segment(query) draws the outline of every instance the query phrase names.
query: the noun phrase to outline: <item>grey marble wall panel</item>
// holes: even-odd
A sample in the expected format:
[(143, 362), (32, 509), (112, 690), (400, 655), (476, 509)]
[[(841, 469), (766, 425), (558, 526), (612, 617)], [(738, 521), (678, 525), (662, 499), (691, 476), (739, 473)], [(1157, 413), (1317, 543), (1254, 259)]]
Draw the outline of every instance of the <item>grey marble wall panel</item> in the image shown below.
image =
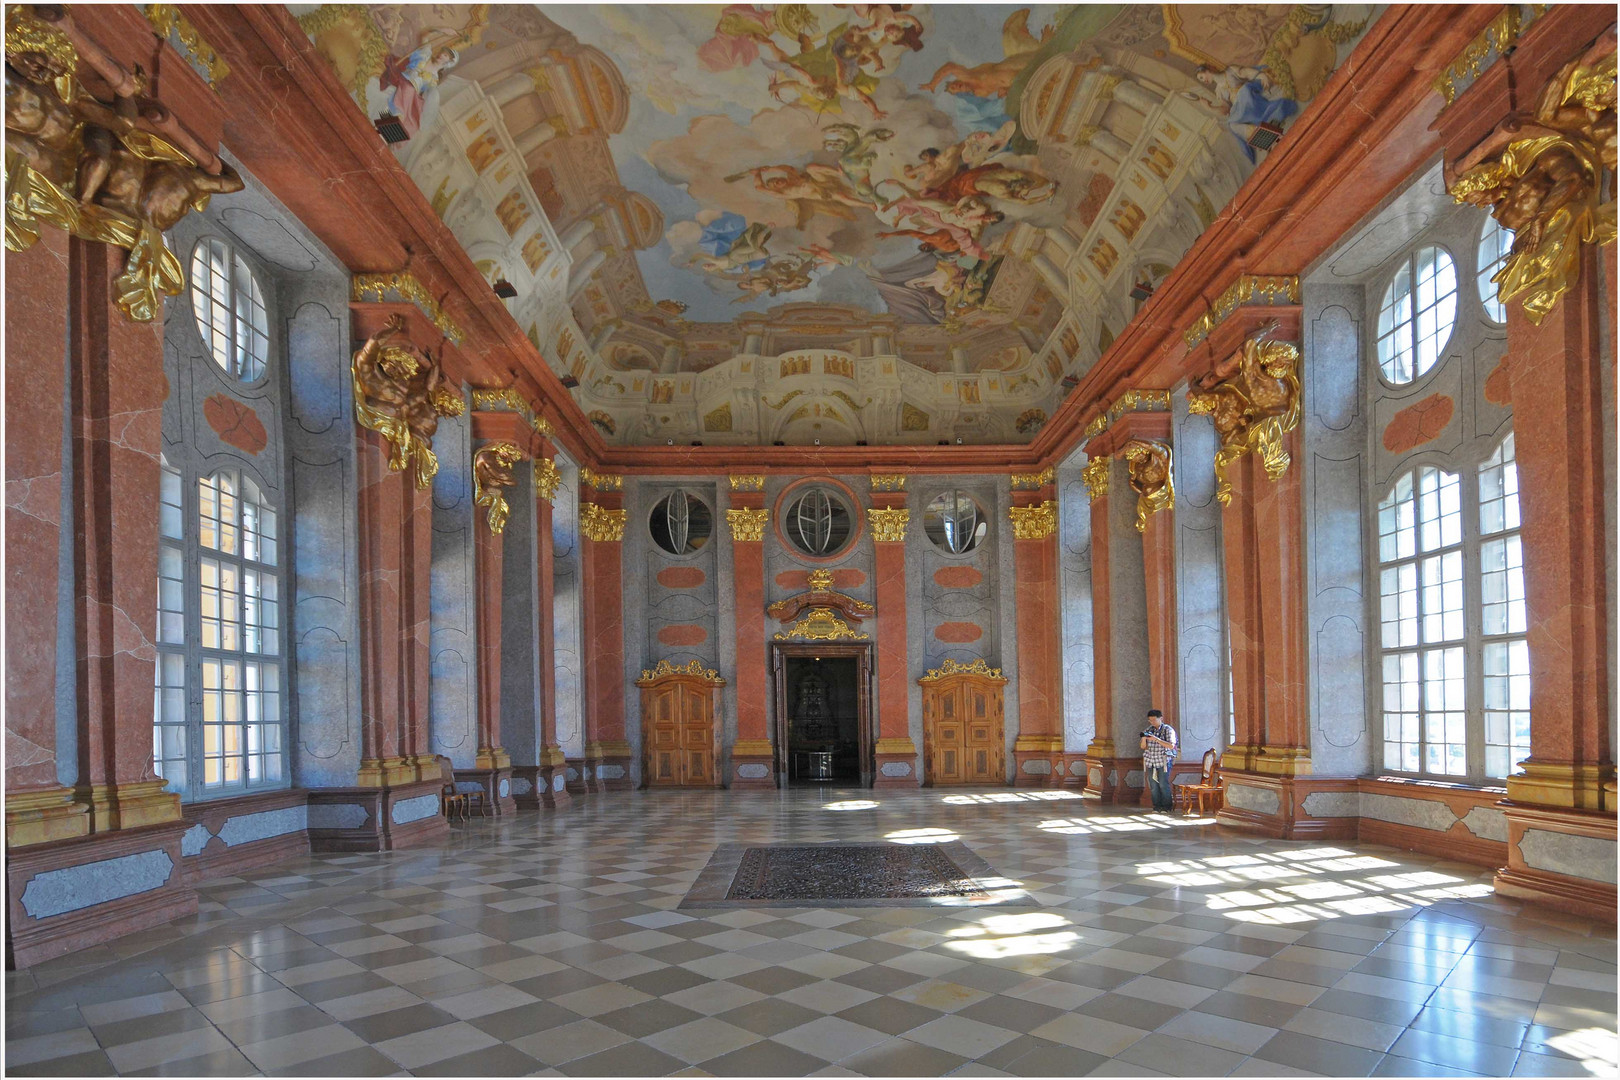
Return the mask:
[[(513, 471), (515, 483), (505, 494), (511, 510), (502, 537), (501, 698), (500, 743), (515, 765), (538, 765), (540, 715), (539, 700), (542, 661), (538, 646), (539, 641), (536, 532), (538, 523), (533, 480), (533, 462), (523, 461)], [(474, 529), (487, 529), (487, 523), (477, 519)]]
[(31, 918), (42, 919), (102, 904), (162, 887), (170, 878), (174, 869), (173, 858), (164, 850), (151, 850), (101, 861), (41, 872), (28, 880), (20, 898), (21, 907)]
[(434, 442), (440, 465), (432, 490), (432, 550), (430, 580), (430, 730), (433, 753), (447, 755), (458, 768), (473, 768), (477, 753), (476, 584), (473, 526), (476, 508), (472, 497), (470, 415), (442, 418)]
[(582, 625), (578, 498), (579, 494), (579, 468), (567, 455), (559, 451), (554, 461), (561, 477), (552, 504), (554, 657), (551, 674), (555, 681), (556, 732), (559, 746), (570, 759), (582, 757), (584, 744), (581, 630)]
[(1306, 629), (1309, 678), (1312, 768), (1317, 775), (1358, 775), (1372, 770), (1374, 742), (1369, 724), (1368, 655), (1365, 540), (1370, 527), (1364, 475), (1367, 420), (1363, 366), (1364, 290), (1354, 286), (1307, 283), (1304, 290), (1304, 412), (1302, 420), (1306, 546)]
[(1224, 747), (1228, 696), (1228, 671), (1224, 605), (1221, 507), (1214, 497), (1214, 459), (1219, 443), (1210, 417), (1188, 413), (1185, 386), (1181, 386), (1172, 396), (1174, 486), (1176, 491), (1174, 551), (1177, 607), (1178, 726), (1185, 761), (1200, 757), (1205, 750)]
[(1095, 734), (1094, 639), (1092, 597), (1092, 555), (1091, 510), (1088, 492), (1081, 474), (1087, 456), (1078, 451), (1062, 464), (1056, 474), (1059, 510), (1059, 566), (1062, 638), (1065, 749), (1072, 753), (1085, 752)]
[[(920, 615), (924, 634), (922, 663), (924, 670), (938, 667), (946, 658), (968, 663), (982, 657), (993, 667), (1000, 667), (1002, 658), (999, 596), (1002, 590), (998, 520), (1005, 515), (996, 477), (974, 476), (931, 477), (913, 476), (911, 535), (918, 539), (915, 563), (908, 558), (908, 577), (919, 582), (922, 603), (912, 611)], [(938, 496), (958, 489), (973, 498), (987, 527), (984, 538), (969, 552), (955, 555), (929, 541), (923, 524), (929, 504)], [(970, 641), (950, 640), (970, 633), (969, 627), (977, 628), (982, 636)], [(950, 581), (976, 576), (977, 581), (951, 586)]]
[(1114, 715), (1112, 721), (1117, 753), (1124, 758), (1140, 756), (1137, 740), (1131, 737), (1142, 729), (1147, 710), (1153, 707), (1147, 640), (1147, 607), (1142, 538), (1135, 528), (1136, 497), (1129, 486), (1128, 465), (1124, 458), (1115, 454), (1111, 461), (1107, 519), (1109, 530), (1108, 567), (1110, 610), (1110, 661)]

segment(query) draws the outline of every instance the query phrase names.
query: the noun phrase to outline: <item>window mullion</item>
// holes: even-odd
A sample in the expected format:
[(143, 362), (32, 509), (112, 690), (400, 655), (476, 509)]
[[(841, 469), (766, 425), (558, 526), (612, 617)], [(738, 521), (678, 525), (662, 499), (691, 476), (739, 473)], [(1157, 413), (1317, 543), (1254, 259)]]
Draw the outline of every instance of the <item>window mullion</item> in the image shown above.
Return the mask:
[(1464, 468), (1460, 496), (1462, 515), (1462, 558), (1464, 613), (1464, 657), (1466, 725), (1467, 744), (1465, 756), (1469, 782), (1479, 784), (1485, 777), (1485, 738), (1483, 682), (1481, 539), (1480, 526), (1479, 469)]

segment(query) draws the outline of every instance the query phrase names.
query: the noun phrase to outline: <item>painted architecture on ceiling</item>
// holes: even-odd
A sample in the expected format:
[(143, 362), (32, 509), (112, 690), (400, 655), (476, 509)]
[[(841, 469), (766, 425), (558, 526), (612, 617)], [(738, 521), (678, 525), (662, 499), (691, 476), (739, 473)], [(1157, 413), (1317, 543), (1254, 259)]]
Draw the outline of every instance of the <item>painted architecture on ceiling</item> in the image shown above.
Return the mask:
[(301, 24), (491, 284), (512, 293), (508, 307), (610, 442), (633, 444), (1027, 443), (1318, 92), (1377, 12), (1371, 5), (374, 5), (294, 6)]

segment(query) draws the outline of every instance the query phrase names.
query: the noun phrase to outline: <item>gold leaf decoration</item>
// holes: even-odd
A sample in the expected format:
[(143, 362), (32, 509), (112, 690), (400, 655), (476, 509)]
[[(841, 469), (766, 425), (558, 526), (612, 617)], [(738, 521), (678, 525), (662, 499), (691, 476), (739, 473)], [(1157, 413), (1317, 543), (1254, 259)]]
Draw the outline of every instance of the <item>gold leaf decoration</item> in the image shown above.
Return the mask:
[(970, 663), (965, 664), (947, 657), (938, 669), (931, 669), (923, 676), (918, 679), (919, 683), (933, 682), (948, 677), (960, 675), (969, 675), (983, 677), (1002, 682), (1007, 681), (1000, 668), (991, 668), (985, 659), (977, 658)]
[(1051, 500), (1045, 500), (1039, 504), (1028, 506), (1012, 506), (1009, 510), (1016, 540), (1039, 540), (1050, 536), (1056, 532), (1056, 503)]
[(705, 668), (699, 660), (693, 660), (683, 665), (677, 665), (666, 659), (659, 661), (652, 670), (643, 669), (635, 685), (642, 686), (671, 677), (693, 677), (718, 686), (723, 686), (727, 683), (715, 670)]
[(909, 523), (909, 510), (902, 508), (873, 508), (868, 511), (874, 542), (899, 542), (904, 541)]
[(581, 530), (586, 537), (594, 542), (622, 542), (628, 512), (623, 509), (612, 510), (592, 503), (582, 503), (580, 507), (580, 520)]
[(755, 542), (762, 541), (765, 528), (769, 518), (769, 510), (764, 508), (757, 509), (741, 508), (727, 510), (727, 518), (733, 540), (743, 542)]
[(795, 640), (814, 641), (869, 640), (869, 634), (855, 631), (830, 608), (817, 607), (812, 609), (789, 630), (776, 633), (773, 639), (784, 641)]
[(1171, 448), (1162, 442), (1147, 440), (1133, 440), (1124, 447), (1121, 453), (1129, 463), (1129, 484), (1138, 494), (1136, 526), (1138, 532), (1145, 532), (1148, 518), (1159, 511), (1173, 508), (1174, 498)]

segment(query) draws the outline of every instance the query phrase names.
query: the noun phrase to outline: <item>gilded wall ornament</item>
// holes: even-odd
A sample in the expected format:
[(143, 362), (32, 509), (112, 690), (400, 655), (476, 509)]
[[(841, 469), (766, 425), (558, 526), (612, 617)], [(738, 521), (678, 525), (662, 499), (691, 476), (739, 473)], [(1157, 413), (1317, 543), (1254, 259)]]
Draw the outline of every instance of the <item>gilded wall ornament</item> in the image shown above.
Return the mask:
[(1299, 372), (1300, 349), (1291, 343), (1266, 340), (1276, 328), (1274, 323), (1247, 339), (1239, 350), (1198, 380), (1188, 395), (1189, 413), (1212, 415), (1221, 445), (1215, 457), (1218, 501), (1224, 506), (1230, 505), (1232, 488), (1226, 469), (1246, 452), (1258, 453), (1269, 479), (1278, 481), (1292, 460), (1283, 445), (1284, 436), (1297, 426), (1301, 411), (1301, 392)]
[(904, 540), (909, 523), (909, 510), (904, 508), (873, 508), (867, 511), (874, 541), (879, 542), (900, 542)]
[(716, 686), (724, 686), (727, 682), (713, 669), (708, 669), (703, 666), (701, 661), (693, 660), (683, 665), (677, 665), (666, 659), (659, 661), (652, 670), (643, 669), (635, 685), (643, 686), (672, 677), (689, 677), (698, 679)]
[(473, 456), (473, 469), (475, 504), (487, 508), (487, 523), (492, 534), (501, 535), (510, 513), (510, 507), (502, 490), (515, 484), (512, 466), (523, 459), (523, 452), (515, 443), (499, 441), (477, 449)]
[(1543, 88), (1532, 113), (1509, 115), (1481, 145), (1447, 170), (1448, 190), (1456, 200), (1487, 208), (1502, 226), (1514, 231), (1514, 243), (1503, 268), (1493, 277), (1502, 303), (1518, 297), (1527, 318), (1536, 325), (1579, 280), (1582, 244), (1607, 244), (1616, 240), (1616, 203), (1603, 198), (1605, 174), (1616, 169), (1616, 58), (1614, 37), (1605, 34), (1587, 53), (1564, 66)]
[(1012, 474), (1011, 479), (1011, 486), (1013, 491), (1026, 490), (1037, 490), (1052, 483), (1055, 473), (1053, 466), (1049, 466), (1039, 472), (1026, 474)]
[(1170, 391), (1166, 389), (1130, 389), (1121, 394), (1109, 407), (1090, 421), (1085, 428), (1084, 435), (1088, 439), (1102, 433), (1124, 414), (1140, 411), (1170, 411)]
[(37, 241), (42, 224), (61, 229), (83, 239), (124, 248), (128, 253), (124, 270), (114, 282), (116, 304), (132, 321), (149, 322), (160, 316), (162, 295), (179, 295), (185, 287), (184, 267), (165, 244), (164, 233), (192, 212), (205, 209), (212, 195), (240, 191), (245, 183), (229, 165), (215, 161), (213, 174), (151, 127), (150, 115), (164, 112), (157, 103), (136, 93), (104, 102), (86, 93), (78, 78), (80, 58), (63, 30), (25, 4), (6, 7), (6, 172), (5, 243), (8, 250), (24, 251)]
[(1015, 540), (1038, 540), (1047, 538), (1056, 532), (1056, 503), (1051, 500), (1045, 500), (1038, 504), (1027, 506), (1014, 506), (1009, 508)]
[(1001, 669), (990, 667), (985, 659), (977, 658), (970, 663), (965, 664), (947, 657), (938, 669), (931, 669), (923, 676), (918, 679), (919, 683), (933, 682), (945, 678), (958, 675), (969, 675), (983, 677), (1002, 682), (1007, 682)]
[(529, 405), (514, 387), (501, 388), (475, 387), (470, 390), (474, 411), (513, 411), (527, 415), (530, 411)]
[(1094, 501), (1109, 495), (1111, 459), (1107, 456), (1095, 456), (1090, 459), (1082, 471), (1082, 478), (1087, 488), (1089, 498)]
[(814, 641), (869, 640), (869, 634), (855, 630), (845, 623), (832, 608), (816, 607), (811, 610), (789, 630), (775, 633), (774, 639), (782, 641), (795, 640)]
[(356, 302), (382, 302), (395, 298), (412, 303), (451, 341), (459, 344), (463, 338), (462, 330), (443, 311), (439, 303), (408, 270), (390, 273), (356, 274), (351, 281), (351, 299)]
[(762, 542), (765, 528), (769, 518), (769, 510), (765, 508), (753, 509), (749, 508), (727, 509), (727, 519), (733, 540), (741, 542)]
[(763, 491), (766, 477), (762, 474), (754, 475), (733, 475), (729, 476), (730, 489), (734, 491), (755, 492)]
[(895, 492), (904, 491), (907, 478), (905, 474), (875, 474), (869, 477), (870, 490), (874, 492)]
[(363, 427), (381, 434), (390, 445), (389, 469), (403, 472), (414, 459), (416, 487), (426, 489), (438, 471), (438, 462), (431, 445), (440, 417), (460, 415), (465, 407), (461, 397), (442, 383), (442, 371), (431, 357), (414, 349), (386, 344), (404, 329), (404, 318), (397, 313), (354, 354), (351, 367), (356, 420)]
[(588, 468), (582, 468), (580, 473), (581, 479), (586, 485), (599, 492), (613, 492), (622, 491), (624, 480), (623, 475), (598, 473)]
[(580, 503), (580, 523), (582, 533), (593, 542), (622, 542), (628, 512), (623, 509), (609, 509), (593, 503)]
[(560, 472), (557, 468), (553, 458), (537, 458), (534, 465), (534, 483), (537, 497), (551, 502), (562, 480)]
[(1173, 509), (1174, 497), (1171, 447), (1161, 442), (1146, 440), (1133, 440), (1120, 451), (1129, 464), (1128, 473), (1130, 486), (1137, 492), (1136, 527), (1138, 532), (1145, 532), (1148, 518), (1162, 510)]
[(1434, 87), (1442, 96), (1448, 106), (1453, 103), (1459, 92), (1459, 84), (1478, 77), (1491, 57), (1503, 55), (1516, 44), (1521, 30), (1521, 13), (1517, 4), (1508, 4), (1434, 80)]
[(808, 586), (812, 593), (826, 593), (831, 591), (834, 583), (834, 576), (831, 570), (824, 569), (818, 569), (810, 572), (808, 576)]
[(179, 4), (145, 4), (145, 15), (153, 27), (162, 35), (177, 40), (182, 54), (213, 88), (230, 73), (230, 68), (217, 54), (192, 23), (182, 14)]

